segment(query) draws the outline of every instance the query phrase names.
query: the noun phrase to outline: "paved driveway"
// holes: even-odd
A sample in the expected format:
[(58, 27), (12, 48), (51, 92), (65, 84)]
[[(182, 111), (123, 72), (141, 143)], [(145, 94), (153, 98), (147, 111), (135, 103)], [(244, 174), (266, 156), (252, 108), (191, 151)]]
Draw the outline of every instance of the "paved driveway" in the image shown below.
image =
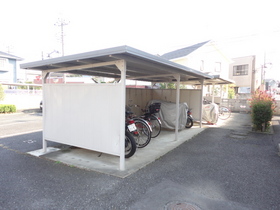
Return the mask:
[(32, 156), (26, 154), (28, 146), (23, 147), (19, 145), (29, 145), (22, 141), (27, 139), (35, 141), (29, 144), (31, 150), (36, 149), (36, 144), (41, 140), (41, 133), (38, 132), (0, 139), (0, 209), (144, 209), (168, 209), (191, 206), (198, 209), (280, 209), (280, 159), (278, 155), (277, 142), (279, 138), (279, 119), (274, 120), (275, 126), (274, 135), (261, 134), (249, 132), (250, 128), (250, 115), (242, 114), (234, 114), (228, 122), (217, 126), (212, 126), (144, 168), (125, 178), (120, 178), (96, 172), (81, 169), (45, 159)]

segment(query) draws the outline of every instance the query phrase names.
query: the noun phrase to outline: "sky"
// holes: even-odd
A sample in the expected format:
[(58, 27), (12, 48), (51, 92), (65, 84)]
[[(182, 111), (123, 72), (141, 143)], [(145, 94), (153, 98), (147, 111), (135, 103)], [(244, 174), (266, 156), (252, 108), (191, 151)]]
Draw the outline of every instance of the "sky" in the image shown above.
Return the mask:
[(252, 55), (257, 55), (262, 63), (271, 63), (268, 74), (280, 76), (280, 14), (277, 0), (196, 0), (140, 0), (81, 0), (77, 1), (61, 0), (50, 0), (46, 1), (38, 0), (9, 0), (1, 3), (1, 9), (0, 18), (1, 22), (0, 43), (0, 51), (5, 51), (25, 59), (23, 62), (28, 62), (46, 59), (49, 53), (59, 50), (60, 54), (52, 53), (51, 57), (60, 56), (62, 51), (60, 24), (62, 20), (66, 24), (63, 28), (64, 36), (64, 55), (68, 55), (123, 45), (127, 45), (152, 54), (163, 54), (167, 52), (209, 40), (214, 41), (230, 58)]

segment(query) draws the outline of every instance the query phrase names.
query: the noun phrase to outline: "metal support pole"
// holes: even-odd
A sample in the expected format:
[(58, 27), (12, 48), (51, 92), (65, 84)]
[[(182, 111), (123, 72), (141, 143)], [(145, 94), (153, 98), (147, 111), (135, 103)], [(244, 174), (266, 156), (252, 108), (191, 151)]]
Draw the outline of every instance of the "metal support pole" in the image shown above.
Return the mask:
[(211, 98), (212, 103), (214, 103), (215, 97), (214, 98), (214, 93), (215, 83), (212, 83), (212, 100)]
[(224, 85), (220, 84), (220, 105), (222, 103), (223, 93), (223, 86)]
[(125, 170), (125, 146), (124, 148), (125, 142), (125, 111), (126, 93), (126, 62), (125, 60), (121, 60), (116, 62), (116, 65), (121, 72), (121, 80), (120, 82), (122, 86), (121, 97), (120, 101), (121, 105), (121, 110), (119, 110), (121, 116), (119, 117), (121, 118), (120, 125), (120, 136), (119, 134), (120, 140), (120, 170), (123, 171)]
[(47, 80), (47, 78), (49, 74), (50, 73), (44, 72), (42, 72), (42, 84), (43, 100), (43, 113), (42, 111), (43, 117), (43, 132), (42, 147), (43, 153), (46, 153), (47, 151), (47, 142), (45, 138), (45, 134), (44, 130), (45, 132), (46, 116), (45, 118), (46, 114), (46, 110), (47, 112), (46, 106), (46, 102), (45, 98), (46, 99), (44, 88), (45, 84)]
[(179, 110), (180, 94), (180, 75), (178, 74), (179, 75), (174, 75), (174, 77), (175, 77), (177, 81), (176, 86), (176, 118), (175, 133), (175, 141), (179, 140), (178, 139), (179, 122)]
[(225, 93), (225, 98), (226, 98), (230, 97), (228, 95), (229, 85), (227, 83)]

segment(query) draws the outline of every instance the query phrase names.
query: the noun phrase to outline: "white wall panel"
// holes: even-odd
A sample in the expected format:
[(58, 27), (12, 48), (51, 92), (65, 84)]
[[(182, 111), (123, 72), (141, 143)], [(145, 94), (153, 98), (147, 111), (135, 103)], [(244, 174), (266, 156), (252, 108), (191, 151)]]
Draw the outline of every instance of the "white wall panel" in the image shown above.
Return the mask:
[[(201, 90), (199, 88), (198, 90), (194, 89), (181, 89), (180, 92), (180, 103), (186, 102), (191, 110), (192, 108), (192, 114), (195, 120), (198, 120), (199, 118), (199, 111), (200, 105), (199, 101), (200, 101)], [(153, 89), (153, 94), (152, 99), (158, 100), (162, 100), (175, 103), (176, 101), (176, 90), (174, 89)]]
[(61, 143), (115, 155), (119, 155), (120, 153), (119, 137), (120, 133), (120, 128), (119, 123), (122, 122), (120, 112), (119, 112), (121, 105), (120, 101), (121, 91), (121, 84), (45, 84), (44, 87), (45, 100), (44, 121), (44, 134), (45, 140), (48, 140)]
[[(130, 88), (126, 88), (126, 105), (128, 105), (131, 109), (132, 112), (138, 116), (142, 115), (144, 113), (140, 110), (142, 109), (145, 109), (146, 106), (149, 101), (153, 99), (152, 95), (153, 91), (152, 89), (148, 89)], [(136, 107), (132, 105), (137, 105), (140, 107)]]

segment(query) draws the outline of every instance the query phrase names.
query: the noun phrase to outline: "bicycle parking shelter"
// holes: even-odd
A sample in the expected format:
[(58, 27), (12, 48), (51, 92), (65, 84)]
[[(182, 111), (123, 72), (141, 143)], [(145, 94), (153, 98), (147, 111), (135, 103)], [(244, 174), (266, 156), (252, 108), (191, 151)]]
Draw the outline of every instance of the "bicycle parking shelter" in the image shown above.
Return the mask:
[[(197, 84), (204, 85), (206, 81), (213, 83), (213, 79), (218, 80), (212, 76), (165, 59), (139, 50), (128, 46), (121, 46), (112, 48), (61, 57), (22, 64), (21, 69), (42, 70), (43, 86), (43, 152), (47, 152), (47, 141), (51, 141), (118, 156), (120, 157), (120, 170), (125, 170), (124, 145), (125, 115), (125, 101), (126, 79), (145, 81), (156, 83), (163, 82), (175, 82), (177, 87), (176, 92), (176, 104), (177, 110), (175, 134), (175, 141), (178, 136), (179, 104), (180, 83)], [(49, 74), (54, 72), (114, 78), (120, 82), (114, 83), (72, 84), (50, 84), (46, 82)], [(202, 120), (202, 105), (203, 91), (201, 91), (200, 104), (200, 123)]]

